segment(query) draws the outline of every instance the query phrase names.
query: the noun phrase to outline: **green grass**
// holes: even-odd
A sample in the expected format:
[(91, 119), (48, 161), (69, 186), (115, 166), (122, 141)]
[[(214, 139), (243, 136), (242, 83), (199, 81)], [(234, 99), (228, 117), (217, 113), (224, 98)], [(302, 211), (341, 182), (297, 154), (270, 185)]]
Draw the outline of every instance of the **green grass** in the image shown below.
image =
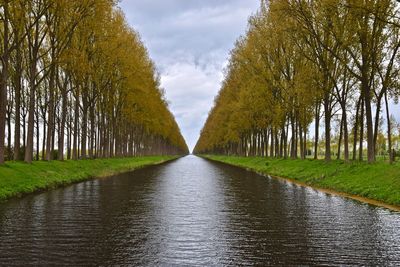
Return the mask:
[(171, 156), (151, 156), (147, 157), (124, 158), (71, 161), (58, 161), (46, 162), (42, 161), (36, 162), (30, 165), (20, 162), (7, 162), (4, 166), (0, 166), (0, 200), (4, 200), (13, 197), (33, 192), (57, 187), (93, 178), (98, 178), (105, 177), (120, 173), (126, 172), (149, 165), (158, 164), (176, 158)]
[(275, 159), (256, 157), (241, 157), (223, 156), (205, 155), (204, 157), (214, 160), (242, 167), (273, 176), (288, 178), (302, 182), (312, 186), (360, 196), (384, 202), (393, 205), (400, 206), (400, 163), (396, 163), (392, 165), (384, 162), (378, 162), (374, 164), (369, 164), (361, 162), (344, 163), (343, 161), (334, 161), (327, 163), (322, 160), (313, 160), (309, 159), (305, 160)]

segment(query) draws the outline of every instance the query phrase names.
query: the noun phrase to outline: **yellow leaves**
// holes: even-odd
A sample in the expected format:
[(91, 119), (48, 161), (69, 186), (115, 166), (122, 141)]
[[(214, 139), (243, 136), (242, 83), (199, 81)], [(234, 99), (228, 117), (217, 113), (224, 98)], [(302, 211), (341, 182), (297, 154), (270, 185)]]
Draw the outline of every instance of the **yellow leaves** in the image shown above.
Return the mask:
[(264, 5), (260, 12), (249, 19), (250, 26), (246, 36), (239, 39), (231, 53), (231, 58), (221, 90), (210, 113), (195, 150), (205, 151), (223, 147), (231, 142), (236, 143), (250, 132), (272, 128), (281, 127), (285, 124), (289, 114), (294, 114), (302, 121), (303, 125), (308, 125), (312, 107), (315, 102), (316, 87), (314, 78), (318, 77), (315, 65), (309, 63), (303, 56), (303, 47), (299, 47), (299, 41), (295, 33), (298, 27), (294, 18), (287, 15), (291, 8), (288, 1), (269, 1), (269, 9)]
[(173, 116), (168, 109), (167, 103), (164, 99), (163, 92), (159, 87), (159, 77), (145, 47), (140, 39), (139, 34), (129, 27), (121, 10), (112, 7), (116, 1), (101, 0), (68, 1), (64, 0), (58, 3), (58, 7), (68, 8), (70, 16), (78, 16), (74, 12), (81, 9), (85, 11), (86, 15), (77, 27), (67, 49), (60, 57), (65, 67), (82, 90), (95, 90), (92, 94), (97, 96), (100, 101), (99, 109), (106, 110), (112, 118), (116, 117), (124, 123), (137, 126), (145, 130), (149, 135), (162, 137), (170, 143), (175, 145), (185, 151), (186, 145)]

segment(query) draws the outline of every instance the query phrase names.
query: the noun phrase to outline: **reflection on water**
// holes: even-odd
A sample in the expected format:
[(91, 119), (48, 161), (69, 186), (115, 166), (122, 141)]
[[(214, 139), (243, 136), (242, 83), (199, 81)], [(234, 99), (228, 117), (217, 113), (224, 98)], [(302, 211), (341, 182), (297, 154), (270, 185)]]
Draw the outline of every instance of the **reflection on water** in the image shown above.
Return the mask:
[(10, 201), (0, 205), (0, 265), (54, 264), (91, 265), (129, 264), (134, 265), (240, 265), (269, 264), (286, 265), (290, 264), (343, 265), (353, 264), (368, 265), (400, 265), (400, 214), (305, 188), (282, 181), (264, 177), (234, 167), (212, 162), (192, 156), (188, 156), (168, 164), (144, 169), (107, 179), (87, 181), (69, 187)]

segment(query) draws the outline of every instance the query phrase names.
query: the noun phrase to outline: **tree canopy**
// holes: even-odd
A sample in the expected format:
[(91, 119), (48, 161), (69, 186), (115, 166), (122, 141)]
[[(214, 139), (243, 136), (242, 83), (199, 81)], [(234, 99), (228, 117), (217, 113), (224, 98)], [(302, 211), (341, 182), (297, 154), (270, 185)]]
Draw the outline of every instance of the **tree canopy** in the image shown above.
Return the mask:
[[(397, 102), (399, 94), (400, 40), (400, 15), (398, 2), (391, 0), (325, 0), (317, 1), (295, 0), (272, 0), (267, 2), (261, 0), (261, 7), (249, 20), (247, 33), (237, 41), (235, 47), (232, 51), (224, 82), (195, 147), (195, 153), (209, 153), (280, 157), (303, 158), (312, 154), (316, 159), (321, 152), (327, 161), (334, 155), (347, 161), (356, 159), (363, 160), (365, 144), (368, 162), (375, 162), (383, 135), (382, 131), (386, 128), (386, 150), (391, 162), (394, 158), (392, 139), (393, 127), (390, 110), (390, 101)], [(322, 122), (324, 127), (322, 137), (320, 131)], [(313, 144), (308, 141), (313, 134)]]
[(115, 157), (162, 154), (188, 154), (188, 149), (165, 99), (156, 68), (137, 32), (128, 26), (123, 13), (116, 5), (116, 0), (0, 0), (0, 53), (1, 57), (0, 84), (0, 164), (7, 160), (24, 160), (29, 163), (36, 159), (53, 160), (105, 157)]

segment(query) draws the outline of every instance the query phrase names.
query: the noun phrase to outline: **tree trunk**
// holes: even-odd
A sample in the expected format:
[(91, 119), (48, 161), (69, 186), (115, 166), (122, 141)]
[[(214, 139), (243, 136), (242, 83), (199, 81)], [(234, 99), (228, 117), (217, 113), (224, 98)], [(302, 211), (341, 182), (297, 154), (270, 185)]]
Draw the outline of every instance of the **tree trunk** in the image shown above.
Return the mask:
[(318, 148), (319, 136), (320, 118), (320, 103), (317, 103), (316, 107), (315, 108), (315, 124), (314, 149), (314, 159), (317, 159), (318, 157)]
[(29, 80), (30, 92), (29, 97), (28, 120), (27, 139), (25, 151), (25, 163), (32, 163), (33, 157), (33, 149), (35, 114), (35, 108), (36, 90), (37, 86), (36, 81), (37, 70), (37, 66), (40, 42), (39, 38), (39, 34), (40, 28), (39, 22), (36, 22), (35, 25), (33, 40), (29, 39), (33, 36), (28, 36), (29, 46), (29, 55), (30, 53), (29, 62)]
[(36, 86), (35, 82), (36, 72), (36, 64), (32, 63), (31, 62), (30, 73), (30, 92), (29, 101), (28, 118), (27, 141), (25, 151), (25, 162), (28, 163), (32, 163), (33, 157), (33, 147), (34, 131), (34, 127), (35, 105), (35, 100)]
[[(52, 140), (53, 134), (55, 130), (55, 117), (54, 119), (55, 111), (54, 95), (55, 93), (55, 68), (54, 63), (51, 63), (50, 69), (49, 80), (49, 93), (48, 114), (47, 134), (46, 143), (46, 153), (45, 160), (49, 161), (52, 160)], [(52, 49), (52, 58), (53, 60), (55, 56), (54, 53), (54, 49)]]
[(88, 91), (87, 93), (88, 88), (84, 88), (82, 95), (82, 102), (83, 106), (82, 113), (81, 132), (81, 158), (84, 159), (86, 158), (87, 154), (87, 139), (88, 119), (88, 104), (89, 106), (88, 99)]
[(69, 115), (69, 124), (67, 130), (68, 139), (67, 142), (67, 159), (70, 160), (72, 156), (72, 128), (73, 120), (72, 115)]
[(89, 156), (90, 158), (94, 158), (95, 142), (96, 133), (95, 122), (96, 124), (95, 117), (95, 106), (93, 102), (90, 107), (90, 143)]
[(348, 162), (349, 160), (349, 135), (347, 121), (347, 112), (345, 107), (342, 108), (343, 112), (343, 133), (344, 141), (343, 139), (344, 145), (344, 158), (345, 162)]
[(4, 43), (3, 50), (3, 54), (1, 58), (2, 64), (1, 78), (0, 85), (0, 164), (4, 164), (5, 158), (5, 133), (6, 117), (7, 95), (8, 70), (9, 66), (9, 23), (8, 14), (9, 16), (8, 7), (8, 0), (3, 2), (3, 28), (4, 34), (3, 45)]
[(303, 137), (304, 143), (304, 153), (305, 153), (304, 157), (306, 158), (307, 154), (308, 154), (307, 149), (307, 127), (304, 127), (304, 139)]
[(40, 138), (40, 131), (39, 110), (39, 103), (36, 103), (36, 161), (39, 161), (39, 154), (40, 146), (39, 142)]
[(364, 133), (364, 99), (362, 99), (361, 105), (360, 122), (360, 132), (359, 149), (359, 161), (363, 161), (363, 151)]
[(343, 115), (342, 114), (342, 118), (340, 122), (340, 129), (338, 143), (337, 158), (338, 161), (340, 159), (341, 149), (341, 145), (343, 144), (341, 144), (343, 136), (343, 123), (344, 123), (343, 119)]
[(365, 89), (364, 92), (366, 118), (367, 134), (367, 140), (368, 158), (368, 162), (371, 163), (375, 162), (375, 152), (374, 135), (373, 122), (372, 115), (371, 102), (371, 98), (369, 94), (369, 90)]
[(375, 155), (377, 152), (377, 138), (379, 130), (380, 114), (381, 110), (382, 100), (383, 94), (377, 97), (376, 104), (375, 120), (374, 129), (374, 135), (373, 137), (374, 147)]
[(75, 101), (74, 120), (73, 146), (72, 149), (72, 158), (73, 160), (77, 160), (78, 158), (78, 137), (79, 139), (78, 132), (79, 114), (79, 91), (77, 91), (77, 93)]
[(385, 103), (386, 109), (387, 127), (387, 134), (388, 142), (389, 160), (389, 161), (391, 165), (394, 161), (394, 154), (392, 148), (391, 131), (391, 125), (389, 109), (387, 93), (387, 90), (385, 90)]
[(305, 158), (304, 144), (303, 133), (303, 129), (300, 123), (299, 124), (299, 132), (300, 148), (300, 157), (303, 161)]
[[(20, 155), (20, 150), (21, 128), (21, 92), (22, 87), (21, 83), (22, 63), (21, 47), (18, 45), (16, 49), (16, 56), (15, 75), (14, 73), (15, 81), (14, 79), (15, 87), (15, 109), (14, 132), (14, 160), (19, 161), (17, 160), (21, 160)], [(19, 33), (15, 33), (16, 39)]]
[[(61, 110), (61, 121), (59, 130), (58, 143), (58, 160), (64, 160), (64, 146), (65, 132), (65, 128), (67, 116), (67, 104), (68, 106), (67, 98), (68, 98), (66, 85), (67, 87), (67, 82), (65, 82), (63, 88), (61, 88), (62, 105)], [(69, 140), (66, 142), (69, 143)]]
[(274, 138), (274, 129), (272, 126), (270, 132), (272, 133), (270, 134), (271, 140), (270, 153), (270, 157), (274, 157), (275, 142), (273, 141), (275, 141)]
[(284, 124), (285, 131), (284, 148), (285, 152), (284, 150), (284, 158), (287, 159), (289, 154), (289, 139), (288, 135), (289, 131), (289, 123), (284, 123), (287, 125), (285, 126)]
[(291, 119), (291, 145), (290, 154), (290, 158), (294, 159), (296, 156), (296, 126), (294, 117), (292, 114)]
[(26, 124), (26, 115), (24, 115), (23, 118), (23, 145), (25, 150), (26, 146), (26, 136), (27, 134), (26, 127), (27, 129)]
[(353, 160), (356, 160), (357, 154), (357, 140), (359, 124), (359, 120), (360, 116), (359, 114), (361, 102), (362, 102), (361, 97), (360, 98), (357, 102), (357, 107), (355, 117), (354, 131), (353, 136), (354, 134), (353, 146)]
[(328, 161), (328, 163), (331, 159), (331, 115), (331, 111), (330, 107), (329, 102), (326, 98), (324, 101), (325, 122), (325, 161)]
[(12, 110), (12, 106), (8, 108), (11, 110), (7, 111), (7, 128), (8, 132), (7, 139), (7, 160), (11, 160), (12, 159), (11, 155), (12, 151), (12, 144), (11, 127), (11, 122)]

